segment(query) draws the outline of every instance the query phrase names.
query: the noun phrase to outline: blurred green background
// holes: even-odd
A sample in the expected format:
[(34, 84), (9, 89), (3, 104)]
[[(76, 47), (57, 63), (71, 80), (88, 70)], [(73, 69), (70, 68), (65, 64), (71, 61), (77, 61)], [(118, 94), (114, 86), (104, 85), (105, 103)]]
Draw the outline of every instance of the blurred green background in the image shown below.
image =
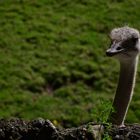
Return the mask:
[[(119, 64), (113, 59), (106, 57), (105, 52), (110, 43), (108, 35), (112, 28), (127, 25), (135, 28), (140, 29), (140, 0), (67, 0), (1, 0), (0, 3), (0, 118), (20, 117), (27, 120), (42, 117), (53, 121), (55, 125), (66, 127), (76, 126), (91, 121), (99, 121), (108, 111), (105, 112), (107, 102), (112, 101), (117, 83), (119, 71)], [(140, 123), (140, 64), (137, 76), (136, 86), (134, 96), (126, 120), (127, 123)]]

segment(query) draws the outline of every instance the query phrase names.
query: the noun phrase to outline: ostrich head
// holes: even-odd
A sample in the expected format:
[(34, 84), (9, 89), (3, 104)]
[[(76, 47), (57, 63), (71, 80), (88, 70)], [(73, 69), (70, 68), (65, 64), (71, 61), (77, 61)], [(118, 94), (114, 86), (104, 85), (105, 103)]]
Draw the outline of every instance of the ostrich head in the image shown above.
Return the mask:
[(140, 35), (138, 30), (132, 28), (125, 26), (127, 27), (116, 28), (112, 30), (110, 34), (111, 42), (111, 47), (106, 51), (106, 55), (108, 56), (112, 56), (116, 58), (120, 61), (124, 61), (125, 62), (129, 61), (129, 60), (134, 58), (139, 54), (140, 50)]

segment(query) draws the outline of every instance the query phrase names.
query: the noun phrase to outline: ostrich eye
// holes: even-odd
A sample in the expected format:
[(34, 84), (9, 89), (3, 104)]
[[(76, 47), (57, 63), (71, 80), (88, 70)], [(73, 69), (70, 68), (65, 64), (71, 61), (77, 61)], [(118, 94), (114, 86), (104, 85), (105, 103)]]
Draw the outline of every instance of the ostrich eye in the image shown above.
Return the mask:
[(123, 48), (119, 46), (119, 48), (118, 46), (116, 50), (121, 50)]

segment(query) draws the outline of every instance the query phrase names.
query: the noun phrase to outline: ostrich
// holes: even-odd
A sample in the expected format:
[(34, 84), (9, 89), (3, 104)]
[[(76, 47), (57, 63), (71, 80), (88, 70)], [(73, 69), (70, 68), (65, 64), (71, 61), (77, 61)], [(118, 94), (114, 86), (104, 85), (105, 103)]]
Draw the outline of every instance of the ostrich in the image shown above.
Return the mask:
[(120, 126), (124, 126), (124, 122), (127, 112), (133, 93), (133, 91), (135, 83), (135, 79), (137, 67), (138, 60), (140, 49), (140, 35), (138, 30), (125, 26), (126, 27), (117, 28), (113, 29), (110, 34), (111, 43), (111, 47), (106, 51), (106, 55), (112, 57), (117, 58), (115, 59), (119, 60), (120, 66), (120, 72), (118, 84), (115, 96), (113, 103), (114, 112), (111, 112), (108, 119), (112, 124), (115, 124)]

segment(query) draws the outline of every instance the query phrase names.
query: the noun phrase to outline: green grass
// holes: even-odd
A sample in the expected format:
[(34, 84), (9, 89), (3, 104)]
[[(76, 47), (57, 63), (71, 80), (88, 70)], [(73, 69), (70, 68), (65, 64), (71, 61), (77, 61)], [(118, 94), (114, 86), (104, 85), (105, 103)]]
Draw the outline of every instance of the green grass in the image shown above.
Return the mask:
[[(140, 29), (140, 24), (139, 20), (140, 14), (139, 9), (140, 1), (122, 0), (93, 0), (52, 0), (15, 0), (14, 2), (10, 0), (0, 1), (0, 109), (0, 118), (19, 117), (26, 119), (33, 119), (39, 117), (50, 119), (65, 127), (75, 126), (90, 121), (98, 121), (102, 106), (100, 104), (100, 100), (112, 100), (114, 94), (118, 76), (119, 66), (117, 62), (105, 56), (105, 51), (109, 46), (109, 41), (108, 34), (112, 28), (127, 25)], [(136, 122), (140, 123), (140, 112), (138, 107), (140, 106), (139, 95), (140, 89), (138, 84), (140, 81), (140, 65), (137, 77), (137, 82), (134, 97), (128, 113), (126, 122), (132, 123)]]

